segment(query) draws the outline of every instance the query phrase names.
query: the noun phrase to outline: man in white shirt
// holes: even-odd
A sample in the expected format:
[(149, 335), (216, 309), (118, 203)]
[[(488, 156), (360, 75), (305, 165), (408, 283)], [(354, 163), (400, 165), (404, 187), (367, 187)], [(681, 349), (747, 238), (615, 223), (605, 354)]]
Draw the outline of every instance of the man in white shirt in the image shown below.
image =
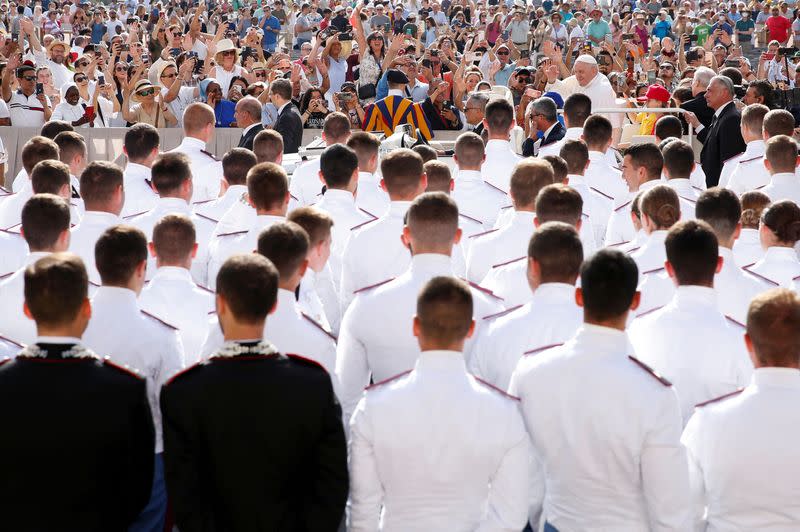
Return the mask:
[[(2, 99), (8, 103), (9, 116), (13, 125), (17, 127), (41, 127), (52, 116), (52, 111), (48, 97), (43, 94), (36, 94), (36, 69), (30, 64), (19, 65), (20, 61), (15, 54), (9, 61), (2, 75)], [(18, 88), (15, 92), (11, 90), (12, 79), (13, 75), (17, 80)]]
[(139, 123), (132, 126), (126, 133), (124, 138), (123, 151), (128, 159), (124, 174), (125, 203), (121, 215), (124, 218), (148, 211), (154, 207), (158, 199), (158, 195), (152, 186), (150, 169), (159, 153), (160, 138), (157, 129), (148, 124)]
[(509, 190), (510, 177), (514, 167), (521, 158), (516, 154), (509, 140), (511, 132), (515, 125), (514, 108), (504, 99), (499, 98), (490, 101), (486, 106), (483, 122), (484, 129), (488, 132), (488, 140), (486, 144), (486, 157), (481, 168), (483, 180), (504, 192)]
[(622, 164), (622, 177), (628, 186), (629, 192), (627, 196), (617, 198), (606, 229), (605, 245), (616, 245), (627, 244), (636, 238), (637, 231), (634, 226), (631, 216), (633, 201), (636, 195), (660, 183), (663, 167), (663, 155), (657, 146), (652, 143), (637, 143), (626, 149)]
[(731, 172), (728, 181), (724, 186), (732, 190), (739, 196), (749, 191), (757, 189), (768, 184), (770, 179), (770, 175), (763, 162), (765, 153), (765, 141), (773, 136), (780, 135), (792, 136), (794, 131), (794, 119), (788, 111), (780, 109), (770, 110), (765, 106), (760, 104), (748, 105), (742, 112), (741, 127), (741, 133), (747, 145), (744, 152)]
[[(456, 142), (454, 149), (454, 160), (458, 169), (454, 178), (454, 186), (450, 195), (455, 200), (459, 207), (459, 213), (479, 221), (485, 229), (493, 226), (501, 210), (509, 201), (508, 195), (498, 187), (483, 179), (481, 169), (487, 158), (486, 149), (480, 136), (471, 132), (461, 133)], [(511, 173), (509, 173), (505, 190), (509, 189)], [(481, 230), (463, 235), (468, 238)]]
[(764, 165), (770, 175), (770, 182), (759, 190), (767, 195), (773, 203), (784, 200), (790, 200), (800, 205), (800, 180), (796, 173), (799, 162), (797, 142), (791, 137), (783, 135), (777, 135), (766, 142)]
[(192, 203), (213, 199), (219, 196), (223, 174), (221, 162), (212, 154), (206, 150), (206, 145), (213, 138), (215, 129), (215, 120), (214, 110), (205, 103), (196, 102), (189, 105), (184, 112), (183, 119), (184, 138), (179, 146), (169, 152), (184, 153), (189, 158), (191, 165), (191, 171), (195, 181), (193, 194), (191, 199)]
[(21, 155), (23, 167), (26, 175), (24, 185), (15, 193), (0, 202), (0, 229), (7, 229), (20, 223), (20, 214), (23, 207), (34, 193), (30, 177), (36, 164), (44, 160), (59, 160), (59, 147), (51, 140), (41, 136), (35, 136), (24, 144)]
[[(257, 158), (251, 150), (237, 147), (229, 150), (222, 158), (223, 178), (223, 194), (217, 198), (193, 204), (193, 209), (196, 214), (200, 214), (218, 222), (222, 219), (225, 214), (235, 205), (246, 204), (246, 196), (247, 192), (246, 177), (249, 170), (257, 164)], [(248, 212), (255, 216), (254, 210), (248, 205)]]
[(594, 191), (607, 197), (612, 198), (612, 202), (627, 195), (628, 190), (619, 170), (616, 166), (609, 163), (606, 154), (611, 147), (612, 139), (612, 129), (611, 122), (602, 115), (591, 115), (584, 124), (582, 138), (588, 147), (589, 163), (584, 173), (587, 183)]
[(43, 48), (36, 34), (32, 21), (27, 19), (20, 22), (21, 29), (27, 36), (38, 67), (47, 66), (52, 73), (53, 84), (56, 89), (61, 90), (63, 86), (73, 80), (73, 73), (66, 66), (69, 51), (65, 42), (57, 39), (52, 40), (47, 46), (47, 51)]
[[(318, 157), (310, 160), (295, 169), (290, 184), (290, 192), (297, 201), (299, 206), (311, 205), (316, 203), (321, 199), (323, 184), (319, 176), (320, 166), (320, 161)], [(341, 113), (330, 113), (326, 118), (323, 125), (321, 136), (327, 147), (336, 144), (345, 144), (350, 136), (350, 122), (348, 117)], [(374, 213), (377, 217), (380, 213)]]
[(663, 174), (666, 179), (666, 185), (673, 189), (679, 197), (681, 213), (681, 220), (695, 219), (695, 206), (698, 195), (696, 189), (691, 185), (690, 176), (696, 164), (693, 148), (683, 140), (671, 139), (662, 147), (664, 162)]
[(385, 214), (389, 206), (390, 200), (386, 191), (381, 188), (380, 177), (376, 173), (378, 169), (380, 142), (377, 136), (366, 132), (354, 132), (345, 144), (354, 151), (358, 157), (359, 165), (358, 187), (356, 197), (356, 203), (357, 207), (375, 217), (379, 217)]
[(582, 139), (584, 122), (591, 116), (592, 110), (592, 102), (590, 98), (583, 94), (573, 94), (565, 99), (563, 108), (566, 131), (562, 139), (541, 147), (538, 154), (539, 158), (549, 155), (558, 155), (562, 146), (567, 140), (574, 139)]
[[(592, 187), (586, 177), (585, 173), (590, 163), (588, 148), (584, 141), (570, 139), (563, 144), (559, 156), (566, 161), (568, 168), (568, 185), (580, 193), (583, 200), (583, 214), (588, 215), (588, 221), (591, 225), (595, 245), (602, 246), (613, 205), (613, 198)], [(593, 251), (591, 247), (587, 253)]]

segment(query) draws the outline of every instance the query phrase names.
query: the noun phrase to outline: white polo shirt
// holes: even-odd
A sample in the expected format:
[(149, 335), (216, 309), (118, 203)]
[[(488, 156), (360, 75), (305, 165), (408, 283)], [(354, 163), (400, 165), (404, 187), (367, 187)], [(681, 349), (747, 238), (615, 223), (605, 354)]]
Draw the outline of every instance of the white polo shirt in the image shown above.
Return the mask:
[(11, 98), (8, 103), (12, 126), (17, 127), (41, 127), (45, 122), (44, 108), (35, 93), (27, 97), (19, 90), (12, 93)]

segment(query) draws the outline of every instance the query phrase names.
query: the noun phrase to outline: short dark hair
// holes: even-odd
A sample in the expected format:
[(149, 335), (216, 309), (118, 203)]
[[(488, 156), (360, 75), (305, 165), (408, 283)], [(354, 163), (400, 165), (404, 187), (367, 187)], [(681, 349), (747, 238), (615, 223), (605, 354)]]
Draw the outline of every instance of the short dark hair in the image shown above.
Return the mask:
[(793, 115), (788, 111), (784, 109), (773, 109), (766, 113), (763, 119), (763, 131), (769, 137), (782, 134), (783, 135), (792, 136), (795, 124)]
[(98, 239), (95, 246), (95, 263), (103, 285), (116, 286), (125, 286), (130, 280), (136, 269), (142, 262), (147, 260), (147, 239), (143, 232), (137, 228), (125, 225), (117, 225), (106, 229)]
[(250, 200), (257, 209), (268, 210), (272, 210), (278, 208), (285, 203), (288, 192), (288, 179), (285, 170), (279, 165), (269, 162), (265, 162), (253, 166), (248, 173), (246, 181)]
[(558, 155), (547, 155), (541, 158), (551, 164), (554, 174), (554, 182), (562, 182), (568, 177), (569, 171), (568, 165), (564, 159)]
[(277, 269), (281, 280), (284, 281), (290, 279), (298, 270), (307, 256), (310, 244), (308, 235), (302, 227), (296, 223), (288, 221), (273, 224), (261, 231), (258, 238), (257, 245), (258, 253), (270, 260)]
[(460, 134), (455, 143), (454, 150), (454, 155), (459, 166), (464, 166), (473, 167), (480, 166), (483, 161), (485, 154), (485, 146), (482, 139), (476, 134), (472, 132), (467, 132)]
[(382, 158), (380, 164), (381, 174), (387, 190), (390, 195), (401, 196), (407, 196), (419, 188), (423, 171), (423, 162), (421, 156), (408, 148), (399, 148), (391, 151)]
[(591, 114), (592, 110), (592, 103), (590, 98), (584, 94), (574, 93), (567, 97), (563, 105), (564, 114), (571, 127), (582, 127)]
[(325, 118), (323, 125), (322, 131), (325, 136), (327, 142), (336, 143), (344, 141), (350, 133), (350, 120), (348, 116), (340, 112), (330, 112)]
[(75, 157), (79, 155), (87, 156), (87, 147), (83, 136), (74, 131), (63, 131), (57, 135), (53, 140), (59, 146), (59, 157), (62, 162), (69, 163)]
[(665, 185), (657, 185), (646, 191), (642, 197), (640, 204), (640, 209), (643, 215), (647, 216), (655, 225), (657, 229), (663, 230), (672, 227), (680, 218), (680, 207), (679, 198), (676, 192), (671, 188)]
[(76, 255), (69, 253), (54, 253), (41, 258), (24, 270), (24, 294), (25, 302), (37, 325), (57, 326), (71, 323), (77, 316), (88, 295), (88, 276), (82, 260)]
[(800, 208), (797, 204), (790, 200), (784, 200), (772, 204), (763, 211), (761, 219), (761, 222), (774, 233), (777, 239), (782, 243), (788, 243), (793, 244), (800, 240)]
[(629, 156), (634, 169), (644, 167), (650, 181), (660, 179), (663, 170), (664, 160), (662, 153), (658, 146), (652, 143), (636, 143), (627, 148), (624, 153), (624, 156)]
[(687, 220), (675, 224), (669, 231), (666, 237), (665, 244), (667, 259), (673, 268), (679, 285), (701, 285), (710, 286), (713, 281), (719, 256), (717, 239), (711, 227), (703, 221), (693, 220)]
[(683, 178), (688, 179), (692, 172), (693, 167), (695, 163), (693, 148), (683, 140), (672, 139), (663, 149), (664, 166), (668, 173), (670, 179)]
[(438, 160), (438, 155), (435, 149), (434, 149), (428, 145), (420, 144), (413, 147), (412, 150), (413, 151), (421, 156), (423, 163), (433, 160)]
[(588, 146), (584, 141), (577, 139), (566, 139), (562, 145), (559, 155), (567, 164), (569, 173), (574, 174), (583, 175), (589, 160)]
[[(750, 132), (761, 137), (764, 130), (764, 122), (766, 117), (769, 112), (769, 108), (765, 105), (761, 104), (752, 104), (745, 107), (741, 113), (741, 125)], [(776, 124), (778, 130), (782, 129), (785, 115), (781, 114), (772, 114), (770, 120), (770, 128), (775, 129)]]
[(343, 189), (350, 185), (353, 175), (358, 169), (358, 158), (355, 152), (350, 148), (342, 144), (334, 144), (325, 148), (320, 157), (320, 170), (328, 188), (333, 189)]
[(59, 146), (51, 139), (41, 136), (34, 136), (24, 144), (21, 154), (23, 167), (28, 175), (30, 176), (35, 165), (41, 161), (46, 160), (59, 160)]
[(157, 129), (150, 124), (142, 123), (137, 123), (128, 129), (125, 134), (123, 143), (128, 159), (133, 162), (141, 161), (149, 157), (153, 150), (158, 148), (160, 144), (160, 137)]
[(741, 73), (738, 68), (730, 67), (723, 67), (719, 72), (719, 76), (724, 76), (728, 78), (732, 81), (733, 85), (741, 85), (743, 78)]
[(552, 165), (547, 161), (528, 158), (522, 160), (516, 164), (511, 174), (509, 187), (510, 187), (509, 193), (512, 198), (517, 209), (524, 208), (534, 208), (536, 198), (540, 191), (546, 186), (554, 183), (554, 174)]
[(193, 222), (188, 216), (179, 214), (168, 214), (161, 218), (154, 226), (152, 237), (152, 241), (157, 257), (166, 263), (173, 264), (187, 259), (190, 255), (196, 242), (196, 230)]
[(583, 200), (580, 194), (574, 189), (559, 182), (543, 187), (537, 196), (535, 204), (535, 211), (537, 220), (541, 223), (553, 221), (559, 221), (574, 226), (581, 220), (583, 205)]
[(60, 235), (70, 227), (70, 210), (68, 202), (61, 197), (53, 194), (34, 194), (24, 205), (21, 212), (21, 226), (23, 236), (28, 245), (31, 252), (52, 250)]
[(184, 182), (192, 179), (190, 160), (185, 154), (177, 152), (166, 152), (158, 155), (155, 160), (151, 168), (151, 180), (152, 184), (160, 196), (174, 193), (180, 189)]
[(53, 160), (43, 160), (35, 165), (31, 174), (31, 185), (34, 193), (41, 193), (58, 194), (62, 187), (70, 184), (70, 170), (68, 166), (62, 162)]
[(488, 131), (494, 134), (499, 134), (507, 132), (514, 120), (514, 110), (511, 104), (506, 100), (502, 98), (496, 98), (489, 101), (486, 106), (484, 116)]
[(770, 163), (772, 173), (794, 173), (797, 165), (798, 151), (798, 143), (792, 138), (785, 135), (776, 135), (766, 141), (765, 157)]
[(334, 224), (333, 218), (326, 212), (316, 207), (310, 206), (293, 209), (287, 216), (287, 221), (293, 222), (303, 228), (308, 236), (310, 245), (312, 247), (327, 239), (331, 236), (331, 230)]
[(785, 288), (777, 288), (761, 293), (754, 297), (750, 303), (747, 316), (747, 334), (752, 342), (756, 358), (763, 366), (784, 367), (796, 367), (800, 361), (800, 296), (793, 291)]
[(422, 166), (427, 176), (427, 183), (426, 192), (439, 192), (450, 193), (450, 189), (452, 178), (450, 167), (446, 163), (436, 160), (429, 160)]
[(406, 224), (414, 237), (433, 245), (444, 245), (452, 242), (458, 229), (458, 208), (454, 200), (448, 195), (442, 192), (426, 192), (417, 197), (412, 203), (408, 210)]
[(246, 148), (233, 148), (224, 155), (222, 159), (223, 176), (229, 185), (244, 185), (246, 182), (246, 176), (250, 169), (258, 163), (255, 154)]
[(754, 89), (757, 97), (763, 97), (764, 99), (763, 103), (767, 108), (771, 107), (773, 99), (773, 88), (770, 82), (766, 80), (755, 80), (750, 82), (748, 86)]
[(443, 344), (450, 344), (464, 339), (468, 333), (473, 320), (473, 300), (471, 292), (468, 286), (464, 281), (448, 276), (438, 276), (432, 278), (424, 285), (417, 298), (416, 313), (417, 322), (423, 335), (428, 339), (432, 339)]
[(217, 274), (216, 281), (217, 294), (224, 299), (235, 319), (248, 324), (256, 324), (264, 321), (276, 302), (279, 280), (279, 274), (274, 265), (266, 258), (258, 254), (249, 253), (233, 255), (225, 261)]
[(359, 131), (353, 133), (347, 141), (346, 145), (353, 150), (357, 155), (360, 167), (366, 166), (371, 158), (378, 155), (380, 147), (380, 142), (376, 136), (370, 133)]
[(613, 129), (611, 122), (605, 116), (595, 114), (586, 119), (583, 128), (583, 138), (587, 146), (594, 151), (598, 151), (606, 148), (606, 144), (611, 140)]
[(53, 139), (60, 133), (64, 131), (74, 131), (74, 127), (68, 122), (61, 120), (52, 120), (45, 123), (40, 130), (40, 136)]
[(583, 246), (577, 231), (575, 227), (562, 222), (555, 221), (542, 224), (535, 230), (528, 244), (528, 257), (534, 260), (540, 265), (542, 282), (560, 282), (573, 284), (579, 273), (583, 258)]
[(269, 88), (270, 91), (285, 100), (291, 100), (292, 94), (292, 85), (290, 81), (285, 79), (278, 79), (273, 81)]
[(603, 321), (624, 316), (629, 310), (636, 292), (638, 280), (638, 267), (632, 258), (618, 250), (609, 248), (600, 250), (588, 258), (581, 267), (581, 290), (583, 299), (584, 317), (596, 321)]
[(255, 136), (253, 144), (253, 150), (258, 162), (259, 163), (270, 162), (275, 163), (283, 152), (284, 147), (282, 135), (277, 131), (270, 129), (266, 129), (261, 131)]
[(682, 129), (682, 125), (680, 121), (676, 116), (666, 115), (658, 119), (655, 124), (654, 133), (658, 139), (677, 138), (681, 138), (683, 130)]
[(713, 187), (702, 192), (698, 198), (695, 207), (696, 218), (705, 222), (710, 226), (720, 240), (727, 240), (732, 237), (741, 218), (741, 202), (735, 193), (728, 189), (717, 187)]
[(97, 210), (108, 203), (113, 197), (118, 188), (123, 187), (123, 172), (121, 168), (114, 163), (103, 161), (93, 161), (87, 165), (81, 174), (80, 179), (81, 195), (88, 210)]

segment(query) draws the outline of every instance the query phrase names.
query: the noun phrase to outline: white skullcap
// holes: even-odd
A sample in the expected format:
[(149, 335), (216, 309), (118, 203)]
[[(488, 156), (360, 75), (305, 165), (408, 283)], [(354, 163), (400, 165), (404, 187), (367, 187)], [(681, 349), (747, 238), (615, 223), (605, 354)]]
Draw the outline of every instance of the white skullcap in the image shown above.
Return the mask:
[(584, 63), (592, 65), (597, 66), (598, 64), (595, 58), (591, 55), (587, 54), (583, 54), (578, 57), (575, 61), (577, 63)]

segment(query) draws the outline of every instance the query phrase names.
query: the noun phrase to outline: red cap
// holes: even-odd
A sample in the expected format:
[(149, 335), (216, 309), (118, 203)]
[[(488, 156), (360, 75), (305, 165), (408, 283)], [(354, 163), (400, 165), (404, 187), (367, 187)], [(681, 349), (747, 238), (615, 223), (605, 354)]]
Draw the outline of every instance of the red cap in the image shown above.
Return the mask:
[(661, 85), (655, 84), (651, 84), (648, 88), (646, 93), (644, 97), (638, 98), (638, 101), (643, 102), (650, 100), (657, 100), (665, 103), (669, 101), (671, 96), (669, 91)]

